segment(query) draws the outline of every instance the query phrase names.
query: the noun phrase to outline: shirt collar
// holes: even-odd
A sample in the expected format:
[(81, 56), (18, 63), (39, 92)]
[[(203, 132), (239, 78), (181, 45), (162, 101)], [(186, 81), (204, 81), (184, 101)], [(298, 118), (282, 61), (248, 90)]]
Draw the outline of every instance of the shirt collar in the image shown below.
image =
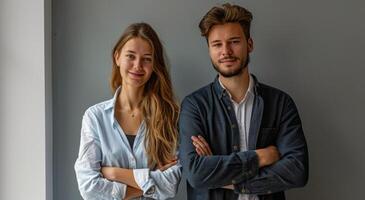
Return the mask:
[[(255, 79), (250, 73), (249, 78), (249, 85), (245, 95), (244, 96), (243, 100), (241, 102), (245, 101), (249, 95), (255, 95), (254, 89), (255, 83)], [(215, 81), (219, 83), (219, 85), (218, 90), (220, 94), (220, 97), (225, 94), (223, 93), (227, 93), (233, 102), (231, 94), (229, 92), (221, 82), (219, 79), (219, 76), (217, 76)]]
[(116, 90), (114, 94), (113, 99), (112, 99), (106, 103), (105, 107), (104, 108), (105, 111), (112, 109), (113, 114), (114, 112), (114, 110), (117, 99), (119, 94), (121, 90), (121, 86), (119, 86)]
[(114, 116), (115, 110), (115, 105), (119, 94), (121, 90), (121, 87), (122, 86), (118, 87), (112, 99), (109, 100), (105, 105), (104, 110), (111, 115), (109, 115), (109, 118), (111, 122), (113, 127), (115, 128), (117, 126), (117, 122)]

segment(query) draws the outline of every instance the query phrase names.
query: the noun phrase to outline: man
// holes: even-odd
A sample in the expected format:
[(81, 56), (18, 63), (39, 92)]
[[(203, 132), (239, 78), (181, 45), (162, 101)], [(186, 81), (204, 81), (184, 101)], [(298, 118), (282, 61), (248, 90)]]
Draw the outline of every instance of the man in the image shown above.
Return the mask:
[(246, 9), (236, 5), (225, 4), (220, 7), (214, 7), (204, 16), (199, 25), (202, 35), (206, 38), (212, 63), (218, 74), (217, 78), (210, 84), (185, 97), (182, 103), (179, 122), (180, 140), (180, 158), (183, 168), (183, 172), (187, 178), (188, 199), (207, 200), (240, 199), (240, 200), (285, 199), (284, 190), (305, 185), (308, 178), (308, 156), (306, 143), (297, 109), (292, 99), (284, 92), (261, 83), (248, 71), (249, 55), (253, 48), (253, 41), (250, 35), (250, 25), (253, 15)]

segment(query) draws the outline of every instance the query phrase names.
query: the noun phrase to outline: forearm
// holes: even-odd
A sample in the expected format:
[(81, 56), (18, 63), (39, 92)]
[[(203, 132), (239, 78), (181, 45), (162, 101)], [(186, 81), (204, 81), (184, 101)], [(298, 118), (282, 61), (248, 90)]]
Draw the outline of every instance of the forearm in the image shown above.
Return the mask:
[(80, 193), (83, 198), (93, 200), (91, 199), (96, 199), (100, 200), (105, 199), (119, 199), (124, 197), (127, 185), (117, 182), (110, 181), (105, 179), (101, 177), (99, 171), (93, 170), (84, 167), (77, 162), (75, 166), (76, 175)]
[(177, 165), (172, 166), (167, 169), (163, 171), (159, 170), (151, 171), (147, 168), (137, 169), (130, 169), (111, 167), (103, 167), (102, 170), (104, 177), (110, 180), (123, 183), (136, 190), (130, 189), (131, 193), (135, 195), (134, 191), (138, 190), (143, 196), (148, 197), (155, 199), (168, 199), (174, 197), (177, 191), (181, 176), (181, 167), (178, 163)]
[(283, 109), (283, 114), (281, 115), (279, 128), (276, 133), (275, 143), (281, 155), (281, 159), (279, 161), (268, 167), (260, 169), (259, 174), (250, 180), (244, 181), (240, 184), (236, 185), (236, 191), (255, 194), (264, 194), (286, 190), (292, 188), (304, 186), (307, 182), (308, 178), (308, 150), (302, 127), (301, 121), (297, 110), (293, 100), (289, 97)]
[(217, 188), (236, 183), (241, 182), (250, 178), (254, 176), (258, 173), (258, 162), (256, 153), (253, 151), (249, 151), (245, 152), (233, 153), (231, 155), (213, 156), (195, 156), (192, 158), (188, 156), (182, 159), (183, 167), (187, 176), (189, 183), (194, 187), (213, 188)]
[(305, 185), (307, 181), (308, 177), (308, 170), (306, 164), (298, 161), (294, 160), (285, 159), (278, 162), (271, 166), (260, 169), (259, 174), (253, 178), (246, 181), (244, 181), (239, 184), (235, 185), (235, 190), (240, 193), (261, 194), (265, 194), (277, 192), (286, 190), (297, 187), (301, 187)]
[(199, 156), (195, 150), (195, 148), (191, 140), (192, 136), (200, 135), (205, 137), (204, 133), (208, 133), (203, 123), (204, 119), (194, 99), (185, 98), (182, 103), (179, 121), (179, 131), (180, 135), (179, 144), (179, 157), (183, 167), (183, 169), (189, 182), (192, 187), (207, 188), (219, 188), (234, 183), (238, 183), (244, 180), (246, 180), (254, 176), (258, 173), (258, 160), (256, 152), (254, 151), (239, 152), (228, 155)]
[(159, 170), (151, 171), (147, 168), (135, 169), (133, 171), (134, 178), (136, 183), (139, 187), (144, 197), (156, 199), (168, 199), (172, 198), (176, 195), (178, 187), (181, 177), (181, 164), (177, 164), (170, 167), (165, 170)]
[(127, 200), (139, 197), (143, 195), (143, 192), (140, 190), (133, 187), (128, 186), (126, 192), (124, 199)]
[(136, 182), (135, 179), (133, 172), (133, 169), (130, 169), (113, 167), (111, 171), (105, 172), (103, 172), (103, 175), (108, 179), (114, 181), (120, 182), (125, 184), (129, 186), (140, 190), (141, 189)]

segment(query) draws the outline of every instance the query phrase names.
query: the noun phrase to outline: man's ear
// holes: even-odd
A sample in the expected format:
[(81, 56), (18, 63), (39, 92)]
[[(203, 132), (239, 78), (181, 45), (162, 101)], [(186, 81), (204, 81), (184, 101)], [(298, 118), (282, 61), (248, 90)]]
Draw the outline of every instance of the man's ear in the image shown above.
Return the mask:
[(250, 54), (253, 50), (254, 49), (253, 42), (252, 38), (250, 37), (247, 42), (248, 44), (248, 51)]

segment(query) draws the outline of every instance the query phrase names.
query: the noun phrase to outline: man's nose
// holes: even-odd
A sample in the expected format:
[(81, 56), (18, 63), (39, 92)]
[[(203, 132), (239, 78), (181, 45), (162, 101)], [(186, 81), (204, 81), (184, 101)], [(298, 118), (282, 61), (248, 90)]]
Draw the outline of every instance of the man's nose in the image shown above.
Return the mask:
[(222, 52), (224, 56), (232, 55), (233, 51), (232, 53), (232, 49), (230, 45), (229, 44), (225, 44), (224, 46), (223, 44), (223, 52)]

